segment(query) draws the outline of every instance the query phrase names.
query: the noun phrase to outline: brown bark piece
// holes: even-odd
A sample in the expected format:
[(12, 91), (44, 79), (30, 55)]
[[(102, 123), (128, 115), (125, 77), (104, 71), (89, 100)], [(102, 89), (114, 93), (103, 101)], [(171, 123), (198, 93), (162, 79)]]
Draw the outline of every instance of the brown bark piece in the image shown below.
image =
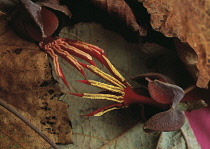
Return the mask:
[[(39, 49), (39, 48), (36, 44), (22, 40), (14, 33), (8, 25), (8, 22), (0, 15), (0, 46), (1, 44), (0, 53), (0, 98), (17, 110), (28, 119), (55, 143), (67, 144), (71, 143), (72, 130), (69, 117), (67, 113), (68, 105), (61, 101), (57, 101), (58, 97), (62, 94), (57, 84), (52, 77), (47, 55)], [(17, 148), (34, 149), (36, 148), (41, 149), (45, 149), (51, 146), (46, 142), (24, 123), (4, 108), (0, 106), (0, 148)]]
[[(203, 88), (207, 88), (210, 78), (210, 31), (210, 1), (206, 0), (193, 0), (195, 1), (187, 0), (183, 1), (179, 0), (164, 0), (160, 1), (150, 0), (145, 0), (143, 4), (147, 9), (147, 10), (151, 15), (151, 24), (154, 29), (161, 32), (168, 37), (177, 37), (183, 42), (187, 42), (194, 50), (197, 56), (197, 60), (197, 61), (194, 65), (198, 70), (195, 72), (196, 69), (189, 69), (195, 78), (197, 82), (197, 86)], [(192, 60), (187, 58), (190, 53), (191, 55), (194, 53), (182, 52), (178, 52), (182, 54), (182, 61), (188, 66), (186, 67), (191, 67), (191, 61), (196, 60), (196, 59)], [(177, 49), (183, 51), (186, 49)]]

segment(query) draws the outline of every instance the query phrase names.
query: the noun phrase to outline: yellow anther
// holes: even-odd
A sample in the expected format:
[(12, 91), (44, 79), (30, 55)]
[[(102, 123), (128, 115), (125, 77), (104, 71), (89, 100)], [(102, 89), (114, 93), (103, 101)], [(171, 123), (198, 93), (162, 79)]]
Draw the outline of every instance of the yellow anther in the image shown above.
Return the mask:
[(96, 116), (101, 116), (106, 113), (113, 110), (117, 109), (121, 109), (117, 107), (113, 107), (113, 108), (108, 109), (104, 111), (99, 112), (93, 115)]
[(88, 81), (90, 84), (90, 85), (103, 89), (114, 92), (121, 94), (123, 97), (125, 93), (122, 91), (122, 88), (115, 86), (107, 84), (92, 80), (88, 80)]
[(122, 101), (124, 100), (118, 100), (123, 98), (123, 96), (120, 96), (108, 94), (96, 94), (84, 93), (82, 98), (98, 99), (103, 99), (113, 101), (120, 103), (124, 102)]
[(126, 88), (126, 86), (118, 80), (106, 73), (102, 71), (96, 67), (92, 65), (87, 65), (87, 67), (97, 74), (104, 79), (117, 86), (121, 88), (121, 89)]
[(109, 66), (112, 71), (121, 81), (121, 82), (125, 82), (126, 80), (125, 79), (117, 70), (106, 57), (107, 56), (102, 55), (102, 56)]

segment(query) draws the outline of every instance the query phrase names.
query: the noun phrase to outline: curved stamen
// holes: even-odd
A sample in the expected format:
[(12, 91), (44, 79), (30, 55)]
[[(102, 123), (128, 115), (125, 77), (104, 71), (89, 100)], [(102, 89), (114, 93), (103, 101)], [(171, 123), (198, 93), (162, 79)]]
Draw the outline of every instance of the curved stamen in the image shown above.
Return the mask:
[(117, 70), (111, 63), (107, 58), (106, 56), (102, 55), (102, 56), (106, 62), (108, 64), (106, 65), (105, 65), (110, 72), (118, 79), (120, 80), (118, 81), (125, 82), (127, 81), (125, 79)]
[(70, 88), (67, 81), (65, 77), (58, 61), (58, 56), (54, 53), (53, 49), (49, 48), (45, 50), (47, 54), (50, 54), (48, 55), (52, 58), (56, 74), (57, 74), (57, 76), (61, 78), (64, 83), (68, 88), (70, 91)]
[(120, 103), (124, 102), (123, 101), (122, 98), (123, 100), (123, 96), (119, 96), (110, 94), (97, 94), (83, 93), (82, 99), (83, 98), (97, 99), (101, 99), (113, 101)]
[(92, 80), (75, 80), (86, 84), (93, 86), (103, 89), (105, 89), (105, 90), (121, 94), (122, 95), (126, 94), (122, 91), (122, 88), (115, 86), (107, 84)]
[(127, 87), (121, 82), (112, 76), (104, 72), (98, 68), (92, 65), (82, 65), (84, 66), (99, 76), (105, 80), (111, 83), (112, 84), (113, 84), (121, 88), (122, 89)]
[(120, 103), (114, 103), (116, 104), (112, 104), (99, 109), (91, 113), (86, 115), (81, 115), (84, 116), (101, 116), (106, 113), (113, 110), (117, 109), (121, 109), (122, 108), (122, 104)]
[(79, 71), (84, 75), (82, 76), (86, 76), (84, 72), (84, 69), (80, 63), (72, 56), (66, 51), (60, 48), (53, 46), (50, 47), (50, 45), (48, 45), (48, 49), (52, 48), (55, 52), (69, 63), (73, 66)]
[(53, 45), (56, 47), (64, 50), (71, 54), (84, 60), (93, 65), (95, 65), (95, 64), (92, 59), (92, 58), (89, 54), (82, 51), (72, 46), (67, 43), (63, 43), (61, 44)]

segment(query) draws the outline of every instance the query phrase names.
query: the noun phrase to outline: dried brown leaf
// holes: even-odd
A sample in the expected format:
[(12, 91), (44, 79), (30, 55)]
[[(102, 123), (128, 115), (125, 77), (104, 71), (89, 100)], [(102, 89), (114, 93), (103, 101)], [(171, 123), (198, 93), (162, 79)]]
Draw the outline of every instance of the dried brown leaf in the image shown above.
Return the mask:
[(146, 36), (146, 32), (145, 28), (142, 27), (137, 24), (136, 19), (131, 9), (127, 3), (123, 0), (91, 0), (92, 3), (97, 7), (103, 10), (108, 12), (111, 16), (113, 16), (117, 18), (126, 24), (130, 28), (134, 31), (138, 31), (141, 36)]
[(154, 29), (161, 32), (168, 37), (178, 37), (182, 42), (186, 42), (193, 48), (195, 52), (197, 57), (197, 62), (196, 59), (189, 59), (188, 55), (192, 55), (195, 53), (188, 53), (183, 55), (184, 59), (188, 59), (190, 61), (184, 63), (189, 67), (191, 61), (196, 61), (193, 65), (197, 69), (190, 70), (193, 75), (196, 79), (198, 87), (207, 88), (210, 80), (210, 52), (209, 48), (210, 44), (209, 45), (210, 37), (210, 17), (209, 13), (210, 1), (206, 0), (194, 0), (196, 1), (187, 0), (183, 1), (179, 0), (178, 1), (168, 0), (157, 1), (153, 0), (145, 0), (143, 3), (147, 10), (151, 15), (151, 24)]
[[(71, 143), (71, 134), (72, 132), (70, 124), (70, 120), (67, 111), (68, 106), (64, 103), (56, 100), (62, 94), (57, 84), (52, 79), (51, 71), (48, 60), (47, 55), (38, 48), (38, 46), (33, 43), (27, 42), (21, 39), (14, 33), (12, 31), (7, 22), (3, 17), (0, 17), (0, 42), (1, 46), (0, 53), (1, 60), (0, 61), (0, 74), (1, 78), (0, 83), (0, 97), (8, 104), (17, 110), (28, 119), (55, 143), (67, 144)], [(47, 143), (23, 122), (5, 109), (0, 106), (0, 148), (32, 148), (50, 148), (49, 144)]]
[(36, 41), (40, 41), (43, 39), (41, 38), (47, 37), (53, 34), (57, 28), (58, 26), (58, 19), (56, 15), (52, 12), (45, 8), (37, 4), (36, 4), (29, 0), (21, 0), (21, 5), (14, 10), (13, 15), (11, 20), (14, 27), (14, 30), (15, 28), (17, 33), (18, 31), (19, 36), (21, 36), (27, 39), (32, 39)]
[(66, 6), (62, 5), (59, 4), (59, 1), (61, 0), (40, 0), (38, 1), (37, 2), (37, 3), (43, 6), (50, 8), (54, 10), (56, 10), (63, 13), (69, 17), (73, 16), (71, 14), (71, 13)]

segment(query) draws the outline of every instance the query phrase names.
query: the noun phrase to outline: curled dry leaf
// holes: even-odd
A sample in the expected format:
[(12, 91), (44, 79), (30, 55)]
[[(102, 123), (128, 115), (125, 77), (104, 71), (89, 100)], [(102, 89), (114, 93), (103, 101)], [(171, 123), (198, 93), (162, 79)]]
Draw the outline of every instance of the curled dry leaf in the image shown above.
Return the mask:
[(19, 35), (20, 36), (26, 39), (31, 40), (40, 41), (43, 39), (41, 38), (47, 37), (53, 34), (56, 29), (57, 29), (58, 25), (58, 19), (56, 15), (50, 11), (45, 8), (38, 5), (29, 0), (21, 0), (20, 3), (15, 10), (14, 9), (13, 15), (11, 20), (14, 28)]
[(56, 10), (65, 14), (66, 16), (71, 17), (72, 16), (71, 13), (66, 6), (62, 5), (59, 4), (59, 1), (61, 0), (38, 0), (37, 3), (37, 4), (41, 4), (39, 5), (50, 8), (54, 10)]
[[(176, 1), (170, 0), (157, 1), (151, 0), (145, 0), (143, 3), (147, 10), (151, 15), (151, 24), (154, 29), (161, 32), (168, 37), (177, 37), (183, 42), (187, 42), (193, 50), (189, 50), (183, 49), (177, 49), (181, 55), (180, 57), (187, 66), (192, 74), (195, 78), (197, 82), (197, 86), (203, 88), (207, 88), (210, 78), (210, 56), (209, 44), (210, 38), (210, 24), (209, 5), (210, 5), (209, 1), (205, 0), (200, 1), (200, 0), (191, 1), (191, 0), (180, 1), (180, 0)], [(194, 55), (195, 51), (197, 58), (192, 57), (193, 59), (190, 58), (189, 55)], [(191, 63), (193, 60), (193, 64)]]
[[(175, 44), (177, 51), (178, 54), (180, 58), (185, 65), (187, 70), (188, 70), (195, 80), (197, 79), (199, 74), (198, 73), (199, 71), (197, 67), (196, 68), (197, 61), (198, 63), (198, 58), (196, 53), (192, 47), (189, 47), (191, 46), (187, 43), (184, 43), (182, 42), (178, 39), (174, 39)], [(201, 87), (200, 86), (203, 84), (207, 84), (206, 81), (207, 79), (208, 81), (208, 77), (207, 73), (205, 73), (201, 76), (199, 80), (201, 81), (197, 82), (197, 86)], [(201, 85), (199, 85), (200, 83)]]
[[(13, 15), (11, 20), (14, 27), (14, 28), (19, 35), (20, 36), (28, 40), (42, 41), (43, 38), (51, 36), (56, 30), (58, 28), (59, 22), (58, 18), (55, 13), (50, 10), (56, 10), (63, 13), (68, 16), (71, 17), (71, 15), (67, 8), (65, 6), (59, 5), (59, 1), (51, 1), (53, 2), (45, 1), (39, 2), (39, 4), (34, 3), (30, 0), (21, 0), (20, 3), (15, 10), (14, 9)], [(46, 9), (49, 8), (51, 9)]]
[[(0, 45), (1, 43), (0, 54), (1, 59), (0, 62), (0, 74), (1, 78), (0, 83), (0, 95), (3, 100), (17, 110), (28, 119), (55, 143), (67, 144), (71, 143), (71, 132), (70, 120), (67, 111), (68, 105), (67, 105), (61, 101), (57, 101), (58, 97), (62, 94), (57, 84), (52, 78), (51, 71), (47, 56), (44, 52), (40, 51), (39, 47), (33, 43), (27, 42), (21, 39), (15, 34), (13, 33), (8, 24), (2, 16), (0, 22)], [(47, 143), (30, 128), (19, 119), (0, 106), (0, 137), (1, 135), (0, 144), (0, 148), (18, 147), (21, 148), (50, 148), (49, 144)]]
[(143, 27), (138, 25), (138, 22), (137, 24), (136, 19), (131, 9), (127, 3), (123, 0), (91, 0), (92, 3), (97, 7), (103, 10), (108, 12), (111, 16), (113, 16), (117, 18), (126, 24), (130, 28), (134, 31), (138, 31), (141, 37), (142, 36), (146, 36), (146, 29)]

